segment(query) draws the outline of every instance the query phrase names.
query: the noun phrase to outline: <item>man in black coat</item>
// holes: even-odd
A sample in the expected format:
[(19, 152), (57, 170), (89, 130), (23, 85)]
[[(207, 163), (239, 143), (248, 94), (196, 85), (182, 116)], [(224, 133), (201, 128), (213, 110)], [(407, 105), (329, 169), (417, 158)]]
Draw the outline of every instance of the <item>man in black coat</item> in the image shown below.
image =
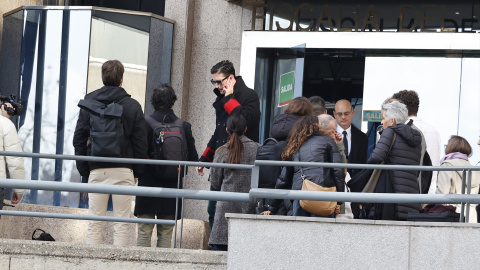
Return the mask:
[[(105, 104), (116, 103), (122, 105), (123, 109), (121, 120), (123, 127), (123, 137), (119, 141), (121, 152), (119, 157), (144, 159), (147, 155), (147, 140), (146, 125), (141, 105), (135, 100), (122, 88), (124, 68), (121, 62), (113, 59), (102, 64), (102, 79), (105, 86), (88, 94), (83, 99), (100, 101)], [(88, 183), (134, 186), (139, 176), (143, 173), (144, 165), (140, 164), (134, 164), (76, 161), (77, 168), (82, 177), (88, 178)], [(81, 109), (74, 134), (73, 143), (76, 155), (86, 156), (90, 154), (90, 145), (92, 144), (90, 136), (90, 114), (86, 109)], [(106, 216), (109, 194), (89, 193), (89, 215)], [(131, 195), (112, 195), (114, 217), (131, 217)], [(135, 232), (129, 230), (129, 223), (114, 223), (114, 245), (121, 246), (128, 246), (131, 235)], [(90, 221), (86, 240), (87, 244), (99, 244), (103, 242), (102, 236), (104, 221)]]
[[(353, 118), (355, 114), (355, 110), (352, 108), (351, 103), (347, 100), (342, 99), (336, 102), (335, 107), (334, 115), (337, 122), (337, 132), (343, 135), (343, 140), (345, 147), (345, 154), (349, 163), (362, 164), (366, 164), (367, 160), (367, 156), (368, 140), (367, 135), (357, 128), (351, 124)], [(347, 170), (352, 178), (360, 170), (352, 169)]]
[[(209, 141), (205, 150), (199, 160), (201, 162), (212, 162), (215, 154), (216, 149), (225, 144), (228, 140), (229, 136), (226, 131), (226, 122), (229, 116), (233, 113), (240, 113), (247, 121), (247, 129), (245, 136), (258, 143), (259, 137), (260, 107), (259, 98), (256, 92), (246, 86), (241, 76), (235, 76), (235, 70), (232, 62), (225, 60), (213, 66), (211, 70), (212, 77), (211, 82), (215, 87), (213, 91), (216, 96), (216, 101), (212, 104), (216, 113), (216, 125), (214, 133)], [(213, 225), (216, 205), (216, 201), (209, 201), (207, 209), (209, 216), (209, 224), (211, 229)], [(202, 177), (204, 167), (197, 167), (197, 173)], [(227, 85), (231, 85), (232, 90), (227, 92)], [(215, 190), (211, 185), (210, 190)]]
[[(343, 99), (336, 102), (335, 106), (334, 115), (337, 122), (337, 130), (343, 137), (343, 141), (345, 148), (345, 153), (348, 163), (361, 164), (366, 164), (367, 160), (368, 138), (366, 134), (351, 124), (353, 118), (355, 114), (355, 111), (348, 100)], [(353, 214), (355, 218), (358, 218), (360, 210), (357, 203), (352, 203), (351, 205)], [(359, 169), (347, 169), (348, 173), (352, 177), (360, 171)]]
[[(177, 209), (177, 219), (181, 219), (181, 201), (174, 198), (165, 198), (137, 196), (134, 213), (138, 218), (175, 220), (175, 212)], [(172, 87), (167, 84), (162, 84), (154, 90), (151, 98), (151, 102), (155, 110), (150, 116), (159, 123), (174, 123), (178, 118), (174, 113), (172, 109), (177, 97)], [(183, 175), (183, 170), (180, 171), (181, 178), (179, 183), (178, 176), (165, 173), (165, 166), (147, 165), (144, 173), (140, 176), (138, 185), (142, 186), (172, 188), (183, 187), (182, 179)], [(198, 161), (198, 156), (195, 146), (195, 140), (192, 134), (191, 125), (189, 122), (181, 121), (184, 133), (185, 143), (188, 154), (187, 161)], [(157, 247), (170, 248), (174, 226), (157, 224), (156, 226), (157, 234)], [(152, 234), (155, 224), (138, 223), (137, 246), (142, 246), (151, 247), (151, 242)], [(152, 125), (147, 125), (148, 147), (148, 158), (154, 159), (155, 143)]]

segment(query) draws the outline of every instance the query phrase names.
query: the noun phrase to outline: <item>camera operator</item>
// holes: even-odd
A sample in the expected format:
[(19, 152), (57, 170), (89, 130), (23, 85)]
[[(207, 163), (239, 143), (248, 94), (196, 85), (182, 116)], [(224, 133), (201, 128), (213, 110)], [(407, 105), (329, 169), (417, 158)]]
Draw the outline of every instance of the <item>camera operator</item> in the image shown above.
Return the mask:
[[(9, 103), (5, 102), (1, 105), (0, 128), (0, 151), (18, 152), (22, 152), (22, 148), (20, 142), (15, 126), (10, 119), (11, 114), (7, 113), (8, 108), (16, 109)], [(0, 180), (6, 178), (7, 174), (7, 167), (10, 178), (15, 179), (24, 179), (25, 177), (23, 157), (9, 156), (0, 156)], [(11, 202), (15, 204), (19, 203), (21, 199), (21, 193), (24, 191), (20, 189), (14, 189), (14, 191)], [(4, 189), (0, 188), (0, 210), (3, 206)]]

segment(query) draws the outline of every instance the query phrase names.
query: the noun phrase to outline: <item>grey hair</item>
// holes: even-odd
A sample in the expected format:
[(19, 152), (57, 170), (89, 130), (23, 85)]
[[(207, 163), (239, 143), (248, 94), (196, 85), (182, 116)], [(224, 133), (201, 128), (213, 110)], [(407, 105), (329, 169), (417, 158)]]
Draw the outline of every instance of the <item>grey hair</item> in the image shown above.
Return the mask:
[(323, 131), (327, 130), (330, 122), (333, 121), (334, 121), (336, 125), (337, 123), (334, 117), (328, 114), (322, 114), (318, 116), (319, 122)]
[(408, 111), (406, 105), (398, 101), (394, 101), (386, 104), (382, 104), (382, 105), (381, 109), (385, 111), (385, 115), (390, 119), (395, 119), (397, 123), (405, 123), (408, 117)]

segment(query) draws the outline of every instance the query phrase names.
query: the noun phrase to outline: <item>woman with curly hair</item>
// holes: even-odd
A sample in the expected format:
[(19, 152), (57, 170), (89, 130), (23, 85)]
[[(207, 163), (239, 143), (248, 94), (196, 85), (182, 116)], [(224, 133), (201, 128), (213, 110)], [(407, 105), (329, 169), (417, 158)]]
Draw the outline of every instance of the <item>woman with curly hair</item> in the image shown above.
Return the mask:
[[(333, 139), (325, 135), (321, 128), (317, 116), (305, 116), (299, 119), (290, 132), (287, 145), (282, 154), (282, 160), (300, 162), (325, 162), (342, 163), (342, 159), (335, 143)], [(304, 167), (291, 166), (287, 166), (282, 169), (281, 175), (277, 180), (275, 189), (284, 189), (301, 190), (303, 181), (301, 176), (303, 169), (304, 178), (324, 187), (331, 187), (335, 186), (338, 192), (343, 192), (345, 184), (344, 177), (345, 179), (344, 170), (340, 168)], [(300, 205), (299, 200), (293, 200), (293, 216), (317, 216), (304, 210)], [(282, 200), (275, 200), (272, 206), (264, 214), (276, 213), (279, 204)], [(338, 202), (338, 209), (342, 202)]]

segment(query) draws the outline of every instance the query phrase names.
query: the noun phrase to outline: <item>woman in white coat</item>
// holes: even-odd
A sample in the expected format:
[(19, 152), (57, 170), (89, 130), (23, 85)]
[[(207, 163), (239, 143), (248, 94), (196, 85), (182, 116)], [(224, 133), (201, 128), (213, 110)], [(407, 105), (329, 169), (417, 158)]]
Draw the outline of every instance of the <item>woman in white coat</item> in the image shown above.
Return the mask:
[[(4, 106), (8, 106), (11, 107), (11, 104), (6, 103), (1, 105), (0, 124), (0, 151), (18, 152), (22, 152), (22, 148), (20, 142), (15, 126), (9, 118), (10, 117), (6, 111), (5, 112)], [(7, 178), (6, 169), (7, 167), (11, 179), (23, 179), (25, 178), (23, 157), (9, 156), (0, 156), (0, 180)], [(12, 199), (12, 203), (17, 204), (20, 200), (23, 189), (14, 189), (14, 191)], [(3, 201), (0, 201), (0, 210), (3, 205)], [(4, 190), (0, 190), (1, 194)], [(1, 197), (3, 200), (3, 196), (0, 196)]]
[[(468, 157), (471, 156), (472, 149), (467, 140), (462, 137), (453, 135), (448, 142), (445, 151), (445, 156), (440, 161), (440, 166), (472, 166), (468, 160)], [(439, 171), (438, 176), (436, 192), (438, 194), (462, 194), (462, 171)], [(472, 171), (471, 185), (470, 194), (478, 194), (480, 187), (480, 171)], [(477, 223), (477, 214), (475, 208), (476, 205), (471, 204), (469, 214), (469, 223)], [(456, 212), (461, 213), (461, 204), (456, 205)], [(465, 193), (468, 193), (467, 189), (467, 180), (465, 186)]]

